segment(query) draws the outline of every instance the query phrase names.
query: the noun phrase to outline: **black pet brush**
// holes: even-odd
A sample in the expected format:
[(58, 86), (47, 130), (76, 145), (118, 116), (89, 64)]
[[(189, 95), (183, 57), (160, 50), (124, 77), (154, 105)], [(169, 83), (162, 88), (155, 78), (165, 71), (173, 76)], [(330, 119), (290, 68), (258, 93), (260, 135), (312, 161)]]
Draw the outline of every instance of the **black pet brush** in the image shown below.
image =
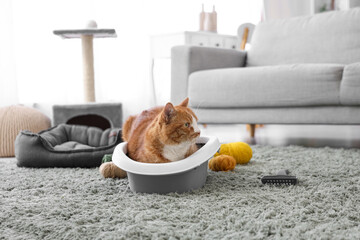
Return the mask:
[(289, 185), (293, 185), (297, 184), (298, 180), (297, 180), (296, 176), (289, 176), (289, 171), (287, 170), (281, 170), (274, 176), (265, 176), (261, 178), (261, 182), (264, 184), (273, 184), (278, 185), (282, 184)]

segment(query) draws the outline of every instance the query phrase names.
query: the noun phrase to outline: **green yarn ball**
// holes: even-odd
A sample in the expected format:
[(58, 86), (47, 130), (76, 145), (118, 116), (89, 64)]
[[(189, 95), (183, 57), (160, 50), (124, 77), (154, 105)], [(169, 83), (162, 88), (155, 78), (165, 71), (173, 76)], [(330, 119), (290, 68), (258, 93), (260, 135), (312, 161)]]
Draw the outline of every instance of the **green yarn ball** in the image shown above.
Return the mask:
[(111, 162), (112, 162), (112, 154), (105, 154), (102, 159), (102, 163)]

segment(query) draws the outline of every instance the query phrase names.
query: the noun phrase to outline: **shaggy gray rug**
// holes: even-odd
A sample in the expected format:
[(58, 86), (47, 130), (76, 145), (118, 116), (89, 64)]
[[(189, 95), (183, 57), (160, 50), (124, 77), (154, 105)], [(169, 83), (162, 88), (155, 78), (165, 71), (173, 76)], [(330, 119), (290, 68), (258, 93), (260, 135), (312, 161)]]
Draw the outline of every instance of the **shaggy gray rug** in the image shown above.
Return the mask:
[[(307, 148), (296, 146), (285, 147), (253, 146), (254, 156), (249, 165), (238, 165), (234, 172), (210, 172), (205, 188), (184, 194), (171, 194), (165, 195), (132, 193), (128, 187), (128, 180), (103, 179), (97, 169), (40, 169), (18, 168), (15, 159), (0, 159), (0, 239), (360, 239), (360, 149)], [(260, 181), (261, 176), (274, 174), (281, 169), (288, 169), (301, 180), (297, 186), (273, 186), (263, 185)]]

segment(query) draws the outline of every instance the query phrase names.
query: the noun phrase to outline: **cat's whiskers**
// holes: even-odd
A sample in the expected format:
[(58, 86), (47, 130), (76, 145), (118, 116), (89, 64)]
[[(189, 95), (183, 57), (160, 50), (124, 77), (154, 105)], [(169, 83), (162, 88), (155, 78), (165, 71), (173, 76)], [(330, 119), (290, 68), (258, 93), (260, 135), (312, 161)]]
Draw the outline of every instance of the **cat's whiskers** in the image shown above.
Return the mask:
[(200, 106), (204, 101), (201, 101), (196, 107), (195, 111), (197, 111), (198, 110)]

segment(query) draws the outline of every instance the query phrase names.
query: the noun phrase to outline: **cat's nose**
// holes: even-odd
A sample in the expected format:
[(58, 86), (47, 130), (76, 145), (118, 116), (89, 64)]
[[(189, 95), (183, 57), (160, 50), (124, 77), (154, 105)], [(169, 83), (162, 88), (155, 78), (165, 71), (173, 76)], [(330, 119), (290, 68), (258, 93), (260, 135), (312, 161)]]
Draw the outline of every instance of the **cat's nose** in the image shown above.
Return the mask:
[(191, 136), (194, 138), (196, 138), (200, 136), (200, 131), (198, 132), (194, 132)]
[(193, 128), (194, 132), (195, 133), (199, 133), (200, 135), (200, 129), (199, 128), (195, 129), (197, 128)]

